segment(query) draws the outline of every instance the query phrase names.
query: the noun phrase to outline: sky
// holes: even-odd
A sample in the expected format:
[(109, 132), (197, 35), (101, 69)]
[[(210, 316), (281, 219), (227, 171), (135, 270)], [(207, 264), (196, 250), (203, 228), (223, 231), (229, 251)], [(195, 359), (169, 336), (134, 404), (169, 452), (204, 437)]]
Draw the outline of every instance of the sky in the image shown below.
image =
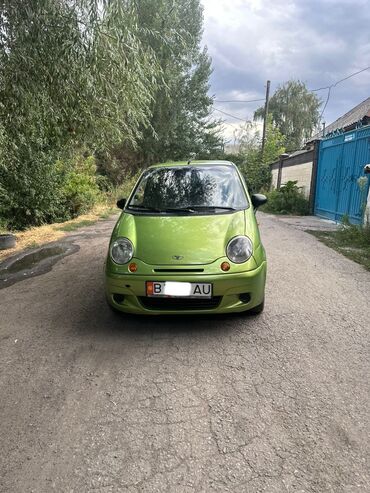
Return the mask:
[[(370, 65), (370, 0), (201, 0), (204, 7), (204, 31), (203, 40), (213, 61), (210, 94), (215, 96), (214, 107), (242, 119), (252, 119), (254, 110), (264, 102), (244, 103), (226, 103), (218, 101), (261, 99), (265, 97), (266, 80), (271, 80), (271, 95), (278, 85), (290, 79), (298, 79), (306, 83), (310, 90), (330, 85), (347, 76)], [(370, 69), (339, 84), (333, 88), (322, 119), (328, 124), (370, 96)], [(234, 129), (243, 123), (215, 110), (213, 114), (225, 119), (225, 136), (232, 144)], [(326, 101), (328, 90), (316, 92), (322, 100)]]

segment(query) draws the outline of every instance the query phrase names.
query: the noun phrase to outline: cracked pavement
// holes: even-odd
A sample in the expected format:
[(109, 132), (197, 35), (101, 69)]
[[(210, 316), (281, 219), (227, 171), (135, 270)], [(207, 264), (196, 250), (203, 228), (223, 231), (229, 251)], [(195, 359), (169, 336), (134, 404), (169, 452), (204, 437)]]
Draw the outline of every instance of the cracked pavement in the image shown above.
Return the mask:
[(103, 290), (103, 264), (114, 220), (100, 222), (68, 237), (81, 247), (79, 251), (59, 261), (48, 273), (21, 281), (0, 291), (0, 492), (7, 492), (195, 492), (370, 492), (370, 392), (369, 303), (370, 273), (317, 241), (313, 236), (271, 216), (258, 213), (269, 264), (265, 312), (259, 317), (246, 316), (146, 318), (114, 314), (106, 307)]

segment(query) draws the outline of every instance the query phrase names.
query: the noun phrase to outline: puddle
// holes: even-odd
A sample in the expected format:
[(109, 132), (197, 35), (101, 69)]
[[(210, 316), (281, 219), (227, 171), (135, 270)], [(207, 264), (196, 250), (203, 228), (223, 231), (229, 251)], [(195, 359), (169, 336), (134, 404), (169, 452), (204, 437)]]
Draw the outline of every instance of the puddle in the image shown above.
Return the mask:
[(60, 243), (58, 244), (52, 244), (39, 248), (22, 252), (6, 260), (0, 264), (0, 289), (8, 286), (27, 278), (43, 274), (51, 270), (54, 264), (64, 257), (79, 251), (79, 246), (72, 243)]
[(67, 251), (67, 246), (56, 246), (54, 247), (44, 248), (40, 250), (30, 253), (19, 259), (13, 262), (6, 270), (9, 273), (14, 273), (19, 272), (23, 270), (30, 269), (35, 266), (41, 261), (47, 258), (62, 254)]

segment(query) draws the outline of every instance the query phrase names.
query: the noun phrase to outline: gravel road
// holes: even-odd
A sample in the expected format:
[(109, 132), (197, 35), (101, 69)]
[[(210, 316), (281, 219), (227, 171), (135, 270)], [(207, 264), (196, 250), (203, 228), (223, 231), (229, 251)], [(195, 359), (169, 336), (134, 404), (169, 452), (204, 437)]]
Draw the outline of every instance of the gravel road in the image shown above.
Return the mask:
[(370, 316), (369, 309), (370, 273), (325, 246), (301, 229), (270, 216), (258, 214), (269, 263), (266, 310), (260, 317), (227, 316), (217, 317), (140, 318), (114, 315), (106, 306), (103, 291), (103, 264), (113, 221), (100, 222), (70, 237), (80, 247), (79, 251), (62, 259), (48, 273), (21, 281), (0, 291), (0, 492), (7, 492), (195, 492), (352, 492), (370, 492)]

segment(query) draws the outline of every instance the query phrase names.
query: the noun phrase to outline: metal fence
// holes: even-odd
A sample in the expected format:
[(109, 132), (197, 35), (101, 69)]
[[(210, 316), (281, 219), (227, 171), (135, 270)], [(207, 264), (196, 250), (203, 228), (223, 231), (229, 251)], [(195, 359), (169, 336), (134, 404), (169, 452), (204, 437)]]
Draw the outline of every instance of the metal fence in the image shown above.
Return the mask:
[(370, 126), (324, 139), (320, 141), (316, 180), (315, 205), (314, 210), (316, 215), (337, 221), (341, 221), (343, 216), (347, 216), (352, 223), (357, 224), (361, 223), (369, 187), (369, 180), (359, 180), (360, 177), (364, 177), (364, 165), (370, 163)]

